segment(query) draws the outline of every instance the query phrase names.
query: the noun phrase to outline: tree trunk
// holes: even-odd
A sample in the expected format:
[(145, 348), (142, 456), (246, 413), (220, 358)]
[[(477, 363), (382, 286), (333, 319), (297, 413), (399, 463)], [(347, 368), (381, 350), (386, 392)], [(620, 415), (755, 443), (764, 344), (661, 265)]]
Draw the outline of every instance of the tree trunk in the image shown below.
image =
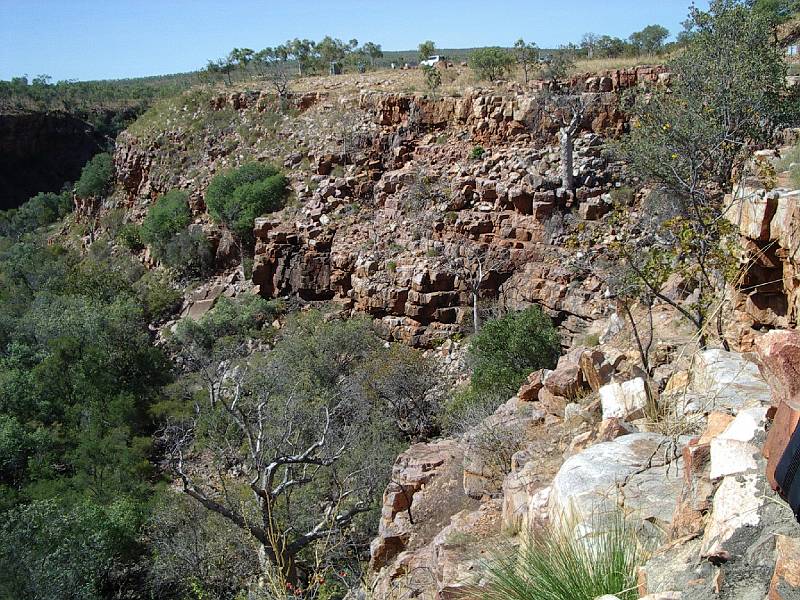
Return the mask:
[(569, 127), (563, 127), (560, 131), (561, 153), (561, 170), (562, 188), (567, 191), (573, 191), (574, 187), (573, 172), (573, 138)]
[(480, 327), (478, 307), (478, 293), (475, 289), (472, 294), (473, 300), (473, 325), (474, 333), (478, 333)]

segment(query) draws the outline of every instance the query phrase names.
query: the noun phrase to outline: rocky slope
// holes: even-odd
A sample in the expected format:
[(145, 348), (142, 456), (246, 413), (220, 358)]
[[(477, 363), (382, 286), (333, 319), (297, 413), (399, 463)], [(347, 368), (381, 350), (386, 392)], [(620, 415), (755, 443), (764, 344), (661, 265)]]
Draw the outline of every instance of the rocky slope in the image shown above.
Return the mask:
[[(130, 218), (141, 219), (149, 203), (173, 186), (188, 189), (199, 220), (207, 223), (201, 196), (215, 171), (250, 160), (269, 160), (286, 166), (297, 200), (291, 208), (257, 221), (253, 281), (261, 295), (294, 297), (302, 301), (333, 301), (345, 311), (370, 313), (392, 339), (427, 347), (471, 326), (477, 304), (493, 303), (513, 308), (534, 302), (543, 305), (564, 330), (568, 342), (608, 308), (597, 298), (597, 281), (576, 281), (559, 256), (562, 219), (598, 219), (610, 208), (610, 194), (627, 183), (624, 171), (603, 154), (603, 138), (624, 130), (625, 118), (619, 107), (620, 92), (631, 85), (657, 84), (661, 70), (644, 68), (581, 78), (588, 108), (576, 146), (575, 169), (577, 188), (574, 195), (561, 192), (559, 148), (553, 144), (560, 110), (541, 100), (537, 90), (509, 83), (492, 89), (468, 89), (459, 97), (430, 98), (419, 94), (367, 91), (351, 94), (307, 93), (293, 97), (291, 111), (276, 111), (276, 100), (266, 92), (235, 91), (224, 95), (184, 96), (182, 105), (159, 109), (119, 137), (114, 159), (120, 190), (114, 201), (128, 207)], [(219, 265), (230, 264), (230, 243), (219, 245)], [(207, 226), (217, 240), (223, 236)]]
[[(535, 303), (544, 307), (561, 328), (566, 352), (553, 372), (536, 372), (497, 412), (462, 437), (414, 445), (399, 457), (384, 495), (378, 535), (372, 545), (373, 594), (379, 598), (453, 598), (481, 581), (478, 572), (494, 541), (517, 543), (540, 524), (567, 519), (574, 527), (589, 526), (585, 516), (612, 508), (620, 511), (658, 548), (639, 572), (639, 593), (650, 598), (798, 598), (799, 528), (787, 506), (768, 489), (761, 452), (772, 399), (794, 393), (790, 377), (800, 342), (795, 332), (766, 330), (795, 328), (799, 303), (796, 191), (747, 177), (730, 199), (727, 216), (741, 233), (743, 276), (735, 293), (727, 331), (737, 353), (711, 349), (699, 352), (686, 326), (668, 305), (655, 306), (654, 379), (663, 406), (659, 419), (648, 413), (644, 382), (631, 336), (599, 277), (568, 267), (576, 252), (567, 234), (602, 219), (623, 193), (634, 210), (637, 183), (603, 151), (606, 140), (626, 128), (618, 93), (630, 85), (660, 85), (669, 75), (646, 68), (580, 78), (589, 105), (575, 149), (576, 193), (565, 193), (560, 184), (561, 151), (555, 140), (559, 110), (540, 101), (535, 89), (509, 84), (438, 98), (386, 90), (315, 91), (294, 96), (289, 110), (277, 110), (276, 100), (263, 90), (186, 95), (179, 104), (161, 107), (120, 137), (115, 155), (118, 189), (108, 206), (124, 207), (130, 220), (141, 219), (150, 203), (173, 186), (189, 190), (196, 218), (214, 241), (220, 275), (187, 296), (184, 314), (195, 317), (210, 309), (217, 297), (252, 290), (268, 297), (337, 304), (343, 314), (369, 313), (388, 338), (427, 348), (470, 329), (474, 318)], [(252, 282), (239, 279), (232, 242), (208, 220), (201, 197), (214, 172), (250, 160), (282, 163), (290, 177), (295, 199), (284, 211), (256, 220)], [(434, 350), (446, 361), (459, 361), (459, 346), (448, 341)], [(504, 452), (485, 452), (488, 431)]]
[[(571, 347), (554, 371), (537, 371), (497, 413), (458, 440), (414, 446), (398, 459), (392, 479), (404, 485), (401, 495), (396, 484), (386, 489), (379, 534), (372, 546), (376, 597), (480, 598), (480, 569), (499, 542), (516, 544), (549, 522), (591, 531), (597, 515), (619, 510), (656, 547), (637, 575), (641, 598), (699, 600), (708, 598), (773, 600), (799, 598), (800, 527), (788, 506), (772, 492), (765, 476), (764, 443), (769, 425), (768, 413), (780, 400), (797, 402), (797, 357), (800, 350), (800, 334), (796, 331), (797, 295), (795, 239), (800, 223), (795, 211), (795, 195), (782, 172), (767, 190), (759, 178), (746, 178), (730, 197), (727, 216), (741, 236), (743, 278), (735, 298), (731, 331), (738, 331), (747, 353), (694, 349), (680, 329), (680, 321), (670, 306), (657, 306), (655, 316), (658, 349), (656, 376), (662, 413), (656, 420), (647, 414), (647, 397), (629, 335), (611, 318), (597, 320), (603, 343), (592, 348)], [(498, 427), (525, 432), (513, 442), (519, 450), (499, 469), (473, 441)], [(448, 511), (428, 488), (458, 485), (457, 499), (450, 498)], [(432, 510), (438, 523), (451, 517), (446, 527), (426, 534)], [(437, 458), (419, 478), (416, 464), (429, 455)], [(461, 471), (451, 466), (462, 452)], [(468, 507), (468, 500), (481, 499), (478, 508)], [(764, 153), (755, 159), (775, 161)], [(412, 524), (406, 515), (420, 515)]]

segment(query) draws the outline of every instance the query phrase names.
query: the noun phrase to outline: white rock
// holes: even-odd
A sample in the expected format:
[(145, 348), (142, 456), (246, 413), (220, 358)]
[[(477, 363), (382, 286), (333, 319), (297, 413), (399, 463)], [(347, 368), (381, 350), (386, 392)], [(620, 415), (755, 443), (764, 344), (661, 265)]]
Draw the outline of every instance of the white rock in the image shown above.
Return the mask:
[(694, 367), (692, 384), (693, 390), (704, 397), (703, 411), (728, 409), (735, 413), (742, 409), (770, 405), (770, 389), (761, 376), (756, 365), (744, 358), (741, 354), (712, 349), (699, 353)]
[(764, 430), (767, 409), (763, 407), (741, 410), (734, 420), (721, 434), (712, 440), (710, 445), (711, 459), (710, 478), (715, 479), (725, 476), (757, 469), (758, 465), (755, 457), (759, 452), (759, 448), (750, 442), (754, 439), (757, 433)]
[(590, 519), (594, 515), (618, 508), (620, 486), (627, 482), (635, 473), (641, 473), (649, 467), (658, 467), (664, 465), (665, 449), (669, 439), (657, 433), (632, 433), (608, 442), (597, 444), (566, 460), (553, 480), (549, 503), (550, 517), (554, 522)]
[(758, 487), (759, 478), (758, 474), (752, 473), (743, 475), (729, 476), (725, 477), (718, 488), (714, 497), (711, 517), (703, 538), (702, 551), (704, 555), (711, 554), (723, 549), (725, 543), (739, 530), (744, 527), (753, 527), (758, 525), (761, 519), (759, 510), (765, 501), (765, 497)]
[(613, 382), (601, 387), (599, 391), (602, 407), (603, 419), (616, 418), (625, 419), (646, 407), (647, 397), (644, 379), (636, 378), (621, 384)]

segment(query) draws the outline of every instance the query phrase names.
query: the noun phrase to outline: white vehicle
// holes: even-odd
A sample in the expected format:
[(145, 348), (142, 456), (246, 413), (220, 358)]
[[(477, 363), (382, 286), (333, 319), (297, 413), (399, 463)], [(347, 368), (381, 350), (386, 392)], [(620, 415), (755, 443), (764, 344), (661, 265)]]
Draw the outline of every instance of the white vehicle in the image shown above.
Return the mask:
[(434, 55), (425, 60), (424, 60), (419, 63), (421, 67), (426, 66), (433, 67), (439, 62), (443, 60), (439, 55)]

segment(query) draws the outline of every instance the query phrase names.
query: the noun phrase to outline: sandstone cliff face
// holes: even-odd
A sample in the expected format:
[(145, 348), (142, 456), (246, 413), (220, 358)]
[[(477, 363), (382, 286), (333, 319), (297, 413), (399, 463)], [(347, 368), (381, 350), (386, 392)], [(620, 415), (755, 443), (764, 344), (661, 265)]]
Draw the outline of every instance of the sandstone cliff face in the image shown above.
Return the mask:
[[(305, 300), (334, 300), (345, 310), (373, 314), (393, 339), (424, 347), (470, 325), (475, 297), (514, 308), (533, 303), (543, 304), (570, 335), (578, 333), (605, 309), (596, 299), (596, 282), (583, 287), (560, 262), (555, 233), (549, 225), (565, 211), (573, 210), (581, 219), (597, 219), (610, 208), (609, 192), (625, 180), (619, 165), (610, 165), (602, 153), (603, 138), (594, 129), (607, 134), (620, 130), (624, 123), (612, 92), (601, 94), (586, 118), (586, 131), (576, 142), (577, 189), (573, 195), (560, 189), (558, 148), (546, 145), (550, 131), (530, 128), (538, 100), (529, 96), (502, 97), (477, 94), (436, 100), (395, 94), (363, 93), (359, 105), (381, 128), (348, 174), (339, 177), (319, 176), (317, 190), (299, 190), (303, 203), (302, 216), (289, 223), (279, 217), (258, 220), (255, 229), (257, 240), (253, 279), (264, 296), (296, 295)], [(476, 158), (472, 153), (479, 141), (492, 145)], [(317, 173), (329, 173), (330, 165), (317, 162)]]
[[(741, 348), (752, 349), (755, 338), (754, 329), (796, 328), (800, 311), (800, 213), (800, 192), (787, 185), (786, 174), (778, 173), (777, 186), (769, 185), (769, 189), (756, 177), (746, 178), (729, 197), (726, 216), (741, 236), (743, 273), (739, 293), (735, 295), (736, 309), (740, 322), (737, 330)], [(772, 153), (761, 153), (754, 158), (756, 162), (774, 164)]]
[(0, 114), (0, 172), (0, 210), (17, 207), (37, 193), (45, 191), (58, 192), (66, 181), (73, 182), (77, 180), (84, 165), (93, 155), (102, 151), (107, 141), (87, 123), (72, 115), (56, 113), (23, 112), (17, 113)]

